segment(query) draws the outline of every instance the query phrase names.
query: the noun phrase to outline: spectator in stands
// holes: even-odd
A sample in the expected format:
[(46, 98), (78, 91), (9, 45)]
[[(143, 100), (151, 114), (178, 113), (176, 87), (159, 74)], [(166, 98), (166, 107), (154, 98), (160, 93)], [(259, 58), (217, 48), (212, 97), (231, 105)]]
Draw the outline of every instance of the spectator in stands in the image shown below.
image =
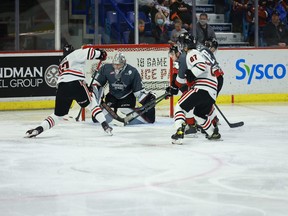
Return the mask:
[(138, 0), (139, 8), (139, 13), (140, 11), (142, 12), (147, 16), (145, 17), (150, 17), (152, 8), (154, 8), (155, 3), (154, 0)]
[[(254, 36), (255, 32), (254, 17), (255, 11), (254, 2), (253, 0), (249, 0), (248, 2), (243, 4), (241, 3), (235, 2), (235, 3), (239, 10), (241, 10), (246, 13), (245, 14), (245, 21), (248, 26), (247, 28), (247, 32), (244, 32), (244, 40), (248, 42), (252, 47), (254, 44)], [(266, 0), (259, 0), (258, 15), (259, 35), (259, 46), (264, 46), (263, 39), (263, 30), (267, 23), (268, 13), (266, 9)]]
[[(150, 35), (152, 34), (148, 35), (148, 34), (145, 30), (145, 24), (144, 20), (140, 19), (138, 21), (139, 40), (139, 44), (154, 44), (155, 42), (155, 38)], [(135, 42), (134, 31), (130, 31), (129, 38), (129, 39), (128, 43), (130, 44), (134, 44)]]
[(201, 13), (199, 16), (199, 20), (196, 25), (196, 40), (197, 42), (202, 44), (205, 45), (205, 42), (208, 41), (217, 40), (216, 37), (216, 35), (213, 29), (208, 23), (208, 15), (205, 13)]
[(157, 0), (155, 3), (154, 8), (152, 8), (151, 13), (151, 17), (155, 17), (156, 13), (160, 12), (161, 13), (165, 16), (165, 24), (170, 25), (171, 23), (170, 18), (168, 17), (170, 17), (169, 0)]
[(284, 47), (287, 47), (288, 41), (288, 31), (284, 24), (280, 22), (279, 12), (275, 10), (272, 14), (271, 23), (270, 21), (264, 29), (264, 39), (267, 44), (267, 46)]
[(182, 21), (180, 19), (176, 19), (174, 22), (174, 28), (171, 33), (169, 43), (172, 45), (174, 45), (177, 41), (180, 34), (187, 32), (187, 30), (183, 28), (182, 27)]
[(230, 18), (229, 16), (230, 21), (232, 24), (233, 28), (233, 32), (242, 32), (243, 30), (243, 24), (244, 10), (242, 6), (241, 8), (242, 3), (241, 5), (242, 0), (235, 0), (232, 2), (232, 6), (230, 12)]
[(171, 0), (169, 8), (170, 8), (170, 20), (172, 21), (176, 21), (174, 20), (179, 19), (182, 21), (183, 25), (183, 27), (188, 31), (192, 22), (192, 6), (184, 2), (182, 1), (184, 0)]
[(268, 22), (271, 22), (272, 14), (275, 10), (279, 13), (279, 17), (280, 21), (281, 22), (285, 25), (287, 25), (287, 16), (288, 6), (286, 2), (282, 0), (279, 1), (275, 0), (267, 0), (266, 7), (266, 9), (268, 13)]
[(160, 44), (164, 44), (168, 43), (169, 40), (168, 25), (165, 24), (165, 17), (162, 13), (158, 12), (155, 16), (155, 25), (153, 25), (152, 30), (152, 34), (155, 39), (155, 43)]

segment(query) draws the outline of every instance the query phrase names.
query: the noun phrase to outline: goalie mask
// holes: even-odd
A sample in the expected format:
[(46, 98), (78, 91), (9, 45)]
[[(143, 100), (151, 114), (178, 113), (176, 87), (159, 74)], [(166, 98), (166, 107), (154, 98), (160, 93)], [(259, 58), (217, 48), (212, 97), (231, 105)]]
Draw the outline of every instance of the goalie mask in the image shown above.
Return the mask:
[(178, 46), (180, 50), (184, 50), (186, 51), (190, 49), (196, 49), (196, 43), (195, 39), (192, 35), (187, 32), (183, 33), (178, 36), (177, 45)]
[(116, 73), (116, 74), (120, 72), (122, 69), (123, 71), (123, 69), (126, 64), (126, 59), (124, 55), (122, 54), (124, 53), (119, 53), (115, 54), (115, 55), (112, 61), (113, 67)]

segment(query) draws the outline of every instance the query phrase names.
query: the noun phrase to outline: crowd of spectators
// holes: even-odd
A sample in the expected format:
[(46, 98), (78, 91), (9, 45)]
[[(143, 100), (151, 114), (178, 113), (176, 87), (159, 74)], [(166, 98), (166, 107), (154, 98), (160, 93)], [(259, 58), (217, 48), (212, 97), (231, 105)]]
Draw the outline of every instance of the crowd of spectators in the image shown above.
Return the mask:
[[(155, 43), (174, 43), (178, 35), (186, 31), (193, 33), (192, 18), (192, 8), (191, 1), (179, 0), (139, 0), (139, 10), (145, 13), (151, 20), (151, 32), (141, 33), (140, 34), (142, 38), (146, 35), (155, 39)], [(288, 10), (288, 0), (259, 0), (258, 11), (259, 47), (268, 46), (286, 46), (288, 38), (287, 36), (288, 26), (287, 16)], [(255, 41), (254, 37), (255, 27), (255, 11), (254, 0), (234, 0), (230, 2), (226, 1), (217, 0), (218, 9), (216, 10), (226, 14), (225, 15), (225, 22), (232, 23), (233, 28), (233, 32), (239, 32), (243, 34), (243, 40), (253, 46)], [(196, 27), (196, 37), (198, 42), (204, 44), (206, 40), (210, 40), (216, 37), (214, 30), (208, 23), (209, 21), (209, 17), (207, 13), (201, 13), (200, 16), (196, 17), (197, 21)], [(140, 43), (144, 40), (140, 39)]]
[[(258, 0), (258, 21), (259, 27), (258, 31), (259, 39), (259, 46), (271, 46), (275, 46), (276, 41), (283, 45), (284, 40), (287, 45), (287, 38), (288, 20), (287, 16), (288, 10), (288, 2), (284, 0)], [(254, 45), (255, 17), (255, 4), (253, 0), (234, 0), (231, 8), (230, 15), (230, 20), (233, 25), (238, 31), (242, 32), (244, 37), (244, 41), (249, 42), (250, 45)], [(271, 43), (271, 41), (275, 41), (273, 45)], [(270, 31), (270, 34), (266, 33)]]

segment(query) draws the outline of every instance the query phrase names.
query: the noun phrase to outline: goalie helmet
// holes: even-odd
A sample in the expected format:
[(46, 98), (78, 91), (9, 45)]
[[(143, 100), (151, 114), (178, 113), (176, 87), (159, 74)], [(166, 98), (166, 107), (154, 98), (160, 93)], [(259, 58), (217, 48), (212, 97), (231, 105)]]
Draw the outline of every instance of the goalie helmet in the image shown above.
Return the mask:
[(187, 32), (183, 33), (178, 36), (177, 44), (178, 46), (181, 50), (186, 49), (196, 49), (196, 41), (194, 37), (190, 34)]
[(123, 69), (126, 64), (126, 59), (124, 55), (125, 54), (118, 52), (120, 53), (116, 53), (112, 61), (113, 67), (114, 68), (116, 73), (118, 73)]

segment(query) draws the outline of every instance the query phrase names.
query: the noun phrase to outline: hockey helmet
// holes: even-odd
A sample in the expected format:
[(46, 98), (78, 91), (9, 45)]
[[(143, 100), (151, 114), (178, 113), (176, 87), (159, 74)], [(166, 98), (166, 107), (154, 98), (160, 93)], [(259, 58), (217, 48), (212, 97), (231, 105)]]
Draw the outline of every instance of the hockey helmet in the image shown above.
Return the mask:
[(180, 52), (177, 45), (174, 45), (170, 47), (169, 50), (169, 55), (175, 55)]
[(177, 44), (178, 46), (181, 50), (186, 49), (195, 49), (196, 47), (196, 41), (194, 37), (190, 34), (187, 32), (183, 33), (181, 33), (178, 37)]
[(168, 53), (170, 57), (171, 57), (173, 61), (176, 61), (179, 57), (181, 53), (179, 50), (178, 46), (176, 45), (174, 45), (170, 47), (169, 52), (170, 53)]
[(123, 68), (126, 64), (126, 59), (123, 53), (120, 52), (115, 54), (113, 59), (112, 62), (114, 68), (116, 72), (118, 72), (123, 69)]
[(217, 38), (210, 38), (206, 41), (205, 41), (204, 45), (209, 48), (213, 48), (217, 49), (218, 47), (218, 43), (216, 39)]
[(73, 46), (69, 44), (65, 44), (67, 45), (64, 45), (63, 50), (63, 58), (64, 58), (75, 50)]

